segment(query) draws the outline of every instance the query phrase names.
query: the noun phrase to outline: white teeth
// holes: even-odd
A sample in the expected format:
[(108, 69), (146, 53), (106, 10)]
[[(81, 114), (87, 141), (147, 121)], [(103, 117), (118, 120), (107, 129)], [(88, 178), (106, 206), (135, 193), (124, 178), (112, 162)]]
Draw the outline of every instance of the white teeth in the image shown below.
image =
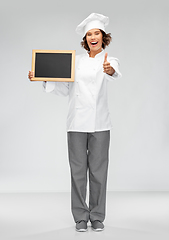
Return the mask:
[(97, 42), (91, 42), (91, 44), (97, 44)]

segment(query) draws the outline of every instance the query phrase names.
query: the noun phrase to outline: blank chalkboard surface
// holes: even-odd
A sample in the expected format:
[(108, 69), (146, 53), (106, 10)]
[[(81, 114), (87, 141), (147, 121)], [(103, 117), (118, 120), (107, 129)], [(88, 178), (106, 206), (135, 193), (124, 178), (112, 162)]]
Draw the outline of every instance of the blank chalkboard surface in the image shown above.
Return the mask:
[(70, 81), (70, 82), (74, 81), (74, 75), (75, 69), (74, 71), (75, 65), (75, 50), (65, 51), (67, 50), (61, 51), (63, 50), (33, 50), (32, 55), (32, 71), (34, 71), (34, 77), (30, 80), (35, 81)]

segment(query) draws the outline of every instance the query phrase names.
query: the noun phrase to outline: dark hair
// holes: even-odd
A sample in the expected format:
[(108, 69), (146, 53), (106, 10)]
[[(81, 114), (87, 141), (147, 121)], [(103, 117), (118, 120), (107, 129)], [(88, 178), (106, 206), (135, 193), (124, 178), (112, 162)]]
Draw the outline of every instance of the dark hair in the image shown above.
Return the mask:
[[(111, 33), (106, 34), (103, 30), (100, 29), (100, 30), (102, 34), (102, 42), (103, 40), (102, 44), (102, 48), (105, 49), (107, 45), (108, 46), (110, 44), (111, 40), (112, 40)], [(81, 46), (88, 51), (90, 51), (90, 49), (87, 43), (86, 36), (86, 34), (83, 38), (83, 40), (81, 42)]]

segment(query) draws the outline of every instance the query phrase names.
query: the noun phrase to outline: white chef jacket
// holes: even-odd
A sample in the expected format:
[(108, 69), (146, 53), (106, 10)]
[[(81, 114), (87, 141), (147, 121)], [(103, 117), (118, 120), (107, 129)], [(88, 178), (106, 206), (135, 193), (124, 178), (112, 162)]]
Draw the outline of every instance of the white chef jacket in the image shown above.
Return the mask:
[(54, 93), (58, 95), (69, 96), (69, 108), (67, 118), (67, 131), (86, 132), (90, 132), (110, 130), (112, 127), (108, 106), (107, 97), (107, 87), (108, 81), (112, 81), (122, 76), (119, 70), (119, 62), (117, 58), (109, 57), (108, 55), (107, 59), (110, 64), (114, 69), (115, 73), (111, 76), (103, 72), (103, 65), (105, 54), (104, 50), (94, 57), (96, 58), (91, 58), (87, 52), (84, 54), (76, 56), (75, 65), (75, 82), (47, 82), (43, 84), (45, 91)]

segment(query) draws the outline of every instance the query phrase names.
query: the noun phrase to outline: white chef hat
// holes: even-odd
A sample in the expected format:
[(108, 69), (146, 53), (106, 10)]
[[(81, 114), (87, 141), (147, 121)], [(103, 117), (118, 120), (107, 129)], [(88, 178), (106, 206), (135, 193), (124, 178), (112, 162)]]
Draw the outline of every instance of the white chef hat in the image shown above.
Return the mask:
[(76, 31), (76, 32), (84, 37), (86, 35), (87, 31), (91, 30), (92, 29), (100, 29), (104, 31), (105, 33), (105, 26), (107, 26), (109, 22), (109, 18), (108, 17), (101, 14), (95, 13), (93, 13), (91, 14), (77, 26)]

